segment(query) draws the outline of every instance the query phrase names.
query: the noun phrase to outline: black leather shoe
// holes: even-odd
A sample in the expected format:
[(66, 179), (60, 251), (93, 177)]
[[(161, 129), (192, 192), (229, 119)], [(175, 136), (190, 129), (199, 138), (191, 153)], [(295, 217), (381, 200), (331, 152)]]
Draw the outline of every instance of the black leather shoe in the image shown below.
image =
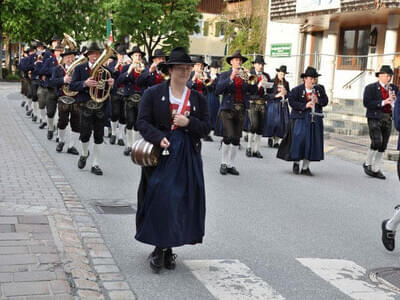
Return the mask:
[(124, 153), (125, 156), (129, 156), (132, 150), (132, 148), (130, 147), (126, 147), (123, 153)]
[(33, 109), (29, 109), (31, 110), (27, 110), (26, 115), (27, 116), (31, 116), (31, 115), (33, 111)]
[(302, 169), (301, 172), (302, 175), (310, 176), (314, 176), (313, 175), (310, 170), (309, 168), (305, 169)]
[(78, 150), (74, 147), (73, 146), (67, 149), (67, 153), (74, 155), (79, 155), (79, 154)]
[(56, 149), (57, 152), (62, 152), (63, 148), (65, 144), (64, 142), (61, 142), (57, 144)]
[(27, 101), (22, 101), (21, 103), (21, 107), (24, 107), (26, 102)]
[(117, 142), (119, 146), (125, 146), (125, 144), (123, 140), (124, 139), (118, 139), (118, 142)]
[(248, 157), (252, 157), (252, 153), (251, 148), (247, 148), (246, 151), (246, 156)]
[(202, 139), (205, 141), (208, 142), (213, 142), (213, 140), (211, 136), (209, 135), (208, 135)]
[(83, 169), (85, 167), (87, 159), (89, 156), (89, 151), (87, 156), (83, 156), (81, 155), (78, 162), (78, 167), (79, 169)]
[(258, 158), (262, 159), (263, 158), (262, 154), (258, 151), (254, 152), (253, 152), (252, 156)]
[(111, 135), (110, 140), (110, 144), (115, 144), (116, 140), (116, 136), (115, 135)]
[(373, 172), (374, 176), (375, 177), (379, 179), (383, 179), (383, 180), (387, 178), (385, 176), (380, 170), (376, 172)]
[(42, 122), (39, 126), (39, 129), (44, 129), (47, 125), (47, 123), (46, 122)]
[(164, 260), (164, 251), (160, 248), (156, 247), (149, 257), (150, 262), (150, 266), (152, 270), (156, 273), (159, 273), (162, 268)]
[(275, 148), (279, 148), (279, 143), (276, 143), (272, 146)]
[(238, 176), (239, 174), (239, 173), (235, 167), (229, 167), (231, 168), (227, 168), (228, 173), (234, 175)]
[(55, 141), (56, 141), (57, 144), (59, 141), (59, 137), (57, 136)]
[(373, 173), (372, 168), (371, 166), (367, 166), (364, 161), (363, 166), (363, 167), (365, 174), (371, 177), (375, 177), (374, 172)]
[(395, 248), (395, 235), (396, 233), (397, 232), (386, 229), (386, 223), (390, 220), (384, 220), (382, 223), (381, 227), (382, 229), (382, 242), (385, 248), (389, 251), (393, 251)]
[(272, 148), (273, 146), (273, 139), (272, 138), (268, 138), (268, 146)]
[(298, 175), (300, 171), (299, 167), (299, 163), (294, 163), (293, 166), (293, 173), (297, 175), (297, 173)]
[(177, 255), (173, 253), (171, 248), (170, 248), (164, 251), (164, 267), (167, 269), (171, 270), (175, 269), (176, 265), (176, 263), (175, 261), (177, 257)]
[(228, 173), (228, 169), (226, 164), (221, 164), (220, 168), (220, 172), (222, 175), (226, 175)]
[(47, 138), (48, 140), (52, 140), (54, 133), (54, 131), (48, 130), (47, 134)]
[(103, 175), (103, 173), (100, 167), (96, 165), (97, 166), (92, 166), (91, 169), (91, 173), (95, 174), (96, 175)]

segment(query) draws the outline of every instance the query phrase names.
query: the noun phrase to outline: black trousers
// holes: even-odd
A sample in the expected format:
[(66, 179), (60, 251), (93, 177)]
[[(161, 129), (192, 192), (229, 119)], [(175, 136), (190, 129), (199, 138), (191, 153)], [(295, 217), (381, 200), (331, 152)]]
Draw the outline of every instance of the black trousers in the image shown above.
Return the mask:
[(90, 109), (81, 104), (80, 107), (80, 141), (84, 143), (89, 142), (93, 130), (94, 140), (94, 144), (99, 144), (103, 143), (104, 129), (106, 118), (106, 105), (104, 105), (99, 109)]
[(266, 112), (266, 108), (265, 104), (266, 103), (262, 104), (250, 103), (250, 108), (248, 113), (250, 122), (250, 132), (254, 134), (254, 133), (258, 135), (262, 135), (264, 130), (264, 125)]
[(31, 81), (31, 90), (32, 100), (33, 102), (37, 102), (38, 101), (38, 97), (37, 93), (39, 85), (39, 81), (38, 80), (35, 80)]
[(111, 95), (111, 122), (115, 122), (119, 121), (120, 124), (124, 124), (126, 123), (125, 118), (125, 110), (124, 105), (125, 107), (124, 97), (120, 95), (116, 94), (115, 95)]
[(57, 125), (59, 129), (64, 130), (68, 125), (68, 123), (70, 123), (72, 132), (76, 132), (79, 133), (80, 131), (80, 117), (79, 104), (77, 103), (70, 104), (66, 104), (60, 101), (58, 103), (58, 114), (59, 118), (58, 121), (58, 125)]
[(144, 216), (142, 212), (142, 210), (144, 203), (145, 195), (147, 188), (148, 183), (155, 169), (155, 167), (142, 167), (141, 170), (141, 177), (137, 194), (137, 199), (138, 199), (137, 203), (136, 224), (136, 228), (138, 229), (143, 220)]
[(223, 142), (226, 144), (232, 144), (236, 146), (239, 145), (244, 123), (245, 115), (245, 108), (244, 104), (236, 104), (232, 110), (221, 110), (220, 117), (222, 121), (223, 131)]
[(58, 101), (57, 92), (55, 88), (47, 88), (48, 92), (47, 93), (46, 105), (47, 115), (48, 118), (54, 118), (56, 112), (57, 106)]
[(124, 97), (125, 103), (125, 111), (126, 125), (126, 129), (130, 130), (135, 129), (133, 130), (137, 130), (136, 125), (136, 123), (138, 115), (139, 102), (135, 102), (128, 99), (128, 97)]
[(391, 132), (392, 126), (392, 113), (382, 113), (381, 119), (376, 119), (368, 118), (369, 136), (370, 134), (371, 143), (370, 148), (376, 151), (383, 152), (386, 150), (389, 140)]

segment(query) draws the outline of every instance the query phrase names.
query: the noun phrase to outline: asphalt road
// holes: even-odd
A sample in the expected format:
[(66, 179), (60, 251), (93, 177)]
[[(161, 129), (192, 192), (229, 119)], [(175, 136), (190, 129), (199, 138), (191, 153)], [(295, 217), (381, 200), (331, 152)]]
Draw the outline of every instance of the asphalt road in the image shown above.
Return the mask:
[[(135, 205), (140, 169), (122, 154), (123, 146), (105, 144), (100, 163), (105, 176), (96, 176), (90, 173), (91, 157), (84, 171), (77, 168), (78, 156), (55, 152), (56, 142), (46, 140), (46, 130), (41, 130), (29, 118), (23, 118), (38, 140), (62, 170), (95, 219), (117, 263), (139, 299), (214, 299), (219, 294), (208, 287), (205, 282), (197, 278), (184, 261), (198, 260), (205, 261), (218, 259), (227, 260), (237, 260), (248, 267), (254, 275), (261, 279), (285, 299), (347, 299), (356, 298), (350, 293), (346, 293), (299, 262), (299, 258), (319, 258), (351, 261), (367, 270), (380, 267), (399, 267), (399, 248), (392, 253), (386, 252), (380, 241), (380, 225), (382, 220), (391, 216), (394, 206), (399, 203), (399, 183), (394, 173), (386, 173), (388, 179), (383, 181), (366, 177), (359, 163), (341, 159), (328, 154), (324, 162), (312, 163), (310, 167), (315, 176), (309, 177), (291, 174), (291, 164), (275, 158), (276, 149), (267, 148), (265, 140), (261, 149), (264, 159), (246, 158), (244, 148), (238, 155), (237, 166), (241, 176), (221, 176), (219, 172), (220, 154), (218, 141), (203, 144), (203, 156), (207, 198), (206, 236), (202, 245), (181, 247), (174, 250), (178, 255), (176, 270), (155, 275), (150, 270), (146, 258), (153, 248), (135, 241), (135, 215), (99, 215), (92, 205), (97, 201), (109, 202), (120, 200)], [(12, 85), (9, 92), (0, 96), (9, 98), (17, 113), (22, 115), (24, 111), (19, 107), (22, 97), (18, 94), (17, 85)]]

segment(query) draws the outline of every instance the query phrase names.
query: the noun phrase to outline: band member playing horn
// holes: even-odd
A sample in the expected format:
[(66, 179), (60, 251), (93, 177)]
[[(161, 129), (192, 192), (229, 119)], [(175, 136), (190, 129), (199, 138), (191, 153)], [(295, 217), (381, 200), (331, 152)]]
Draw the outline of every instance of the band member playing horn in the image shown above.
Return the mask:
[(282, 65), (279, 69), (276, 69), (277, 73), (275, 78), (273, 82), (274, 84), (269, 95), (267, 106), (266, 120), (264, 130), (264, 137), (268, 137), (268, 143), (269, 147), (279, 148), (279, 144), (280, 138), (283, 138), (285, 134), (288, 127), (289, 121), (288, 95), (290, 90), (289, 87), (289, 83), (285, 79), (285, 75), (288, 74), (286, 65)]
[(150, 57), (150, 61), (151, 63), (150, 67), (145, 69), (140, 75), (137, 79), (137, 82), (139, 86), (143, 91), (152, 86), (163, 82), (167, 77), (167, 75), (163, 74), (159, 68), (158, 69), (159, 64), (165, 62), (167, 57), (165, 53), (160, 49), (156, 49), (158, 50), (155, 50), (154, 55)]
[[(78, 163), (78, 169), (84, 169), (89, 153), (89, 141), (93, 130), (94, 139), (93, 154), (93, 160), (91, 170), (95, 175), (103, 175), (103, 172), (99, 166), (99, 159), (103, 143), (104, 127), (106, 116), (106, 106), (104, 102), (99, 102), (92, 98), (90, 91), (99, 89), (103, 86), (104, 89), (114, 84), (114, 78), (108, 78), (106, 82), (100, 82), (94, 79), (103, 71), (103, 63), (108, 59), (107, 55), (100, 57), (101, 50), (98, 44), (94, 42), (88, 46), (86, 53), (88, 61), (79, 65), (75, 68), (70, 85), (70, 90), (79, 92), (76, 98), (80, 105), (80, 139), (82, 147), (82, 151)], [(107, 98), (107, 95), (102, 95), (101, 98)]]
[(203, 95), (206, 96), (207, 92), (207, 90), (206, 86), (209, 82), (210, 80), (207, 73), (204, 70), (207, 65), (204, 61), (204, 58), (201, 56), (197, 56), (191, 60), (195, 63), (194, 64), (193, 70), (188, 81), (187, 86), (193, 90), (196, 90)]
[(141, 98), (142, 90), (140, 86), (138, 85), (137, 80), (141, 73), (145, 67), (142, 61), (143, 56), (144, 57), (145, 53), (141, 51), (139, 47), (135, 45), (128, 54), (132, 59), (132, 64), (123, 68), (116, 82), (117, 85), (124, 84), (124, 90), (125, 108), (127, 144), (124, 151), (124, 155), (129, 156), (132, 149), (132, 146), (138, 137), (138, 132), (136, 127), (136, 123), (138, 112), (139, 103)]
[[(290, 117), (292, 123), (287, 132), (284, 139), (280, 145), (277, 155), (278, 158), (294, 161), (293, 166), (293, 173), (313, 176), (309, 167), (311, 161), (320, 161), (324, 159), (323, 117), (322, 108), (328, 104), (328, 98), (322, 85), (316, 84), (318, 76), (322, 76), (312, 67), (308, 67), (305, 72), (300, 76), (304, 79), (304, 83), (294, 88), (289, 94), (289, 103), (292, 109)], [(300, 172), (300, 160), (304, 161)], [(284, 153), (286, 150), (288, 153)]]
[(270, 77), (267, 73), (263, 72), (264, 66), (265, 64), (263, 56), (257, 55), (255, 60), (253, 62), (254, 69), (251, 74), (254, 78), (250, 82), (249, 86), (250, 102), (250, 106), (248, 113), (250, 124), (250, 128), (248, 136), (248, 145), (246, 151), (246, 156), (251, 157), (263, 158), (263, 157), (259, 150), (260, 148), (261, 139), (264, 129), (265, 117), (266, 111), (265, 113), (266, 105), (268, 84), (270, 81)]
[(138, 211), (136, 215), (136, 222), (137, 232), (135, 237), (138, 241), (155, 246), (149, 258), (151, 269), (158, 273), (162, 268), (174, 269), (176, 256), (171, 248), (191, 244), (202, 243), (205, 230), (205, 193), (201, 152), (201, 138), (207, 135), (209, 131), (207, 106), (205, 98), (195, 90), (190, 90), (186, 85), (192, 70), (193, 63), (183, 47), (179, 47), (172, 50), (169, 60), (161, 65), (163, 72), (168, 72), (171, 79), (145, 90), (140, 105), (137, 127), (144, 139), (156, 146), (167, 149), (169, 154), (161, 157), (159, 163), (156, 167), (143, 167), (140, 185), (138, 191)]
[(80, 133), (79, 106), (74, 96), (65, 94), (62, 86), (70, 84), (72, 77), (67, 73), (75, 59), (77, 52), (67, 47), (66, 47), (61, 55), (62, 59), (62, 64), (57, 65), (53, 70), (52, 76), (50, 80), (50, 86), (51, 86), (57, 89), (58, 103), (58, 123), (57, 125), (58, 129), (59, 141), (56, 147), (56, 152), (62, 152), (65, 142), (66, 129), (69, 123), (71, 128), (69, 141), (69, 145), (67, 149), (67, 153), (75, 155), (79, 155), (79, 151), (74, 147)]
[(223, 175), (230, 174), (235, 175), (239, 175), (238, 171), (235, 167), (235, 160), (239, 146), (242, 133), (246, 109), (249, 105), (248, 100), (248, 90), (249, 86), (247, 80), (248, 72), (242, 68), (242, 64), (248, 59), (241, 55), (240, 51), (236, 50), (232, 55), (226, 58), (227, 63), (233, 67), (229, 70), (221, 74), (216, 87), (216, 95), (223, 95), (219, 116), (222, 122), (223, 139), (222, 148), (222, 160), (220, 168), (220, 173)]
[(384, 180), (386, 178), (382, 172), (383, 155), (389, 141), (392, 125), (392, 106), (394, 103), (398, 91), (398, 87), (390, 83), (394, 73), (389, 65), (383, 65), (379, 71), (374, 74), (379, 78), (377, 82), (367, 85), (364, 90), (363, 103), (367, 110), (366, 115), (368, 122), (369, 133), (371, 141), (370, 147), (368, 151), (366, 160), (363, 165), (364, 172), (369, 176)]
[[(218, 81), (219, 75), (219, 63), (216, 61), (212, 61), (209, 67), (209, 72), (208, 74), (210, 83), (207, 86), (207, 99), (209, 111), (209, 125), (211, 130), (215, 130), (217, 119), (218, 112), (220, 107), (220, 101), (219, 96), (216, 95), (216, 85)], [(213, 141), (211, 135), (204, 138), (204, 141)]]
[[(125, 145), (124, 139), (125, 135), (126, 119), (125, 121), (124, 85), (125, 84), (121, 83), (114, 85), (114, 86), (111, 92), (111, 131), (110, 144), (115, 144), (118, 136), (118, 145), (123, 146)], [(126, 54), (126, 50), (124, 46), (121, 45), (116, 48), (117, 54), (117, 59), (112, 62), (108, 67), (112, 72), (113, 77), (116, 81), (121, 73), (124, 66), (124, 58)]]

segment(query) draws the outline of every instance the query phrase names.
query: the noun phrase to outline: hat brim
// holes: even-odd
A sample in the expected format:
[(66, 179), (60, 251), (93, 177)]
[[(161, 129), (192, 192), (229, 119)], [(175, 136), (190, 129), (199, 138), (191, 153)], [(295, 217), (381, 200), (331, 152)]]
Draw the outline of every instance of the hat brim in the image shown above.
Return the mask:
[(393, 72), (384, 72), (386, 71), (383, 72), (379, 71), (381, 72), (376, 72), (375, 75), (377, 77), (379, 77), (380, 74), (387, 74), (391, 76), (395, 75), (394, 74)]
[(289, 74), (289, 72), (280, 70), (281, 69), (276, 69), (276, 72), (282, 72), (286, 74)]
[(191, 62), (162, 62), (164, 63), (160, 63), (157, 67), (162, 72), (165, 74), (168, 74), (168, 69), (170, 66), (177, 65), (189, 65), (194, 66), (195, 63)]
[(311, 74), (302, 73), (300, 76), (302, 78), (308, 77), (317, 78), (321, 76), (322, 76), (322, 75), (318, 73), (316, 74), (311, 75)]
[(100, 49), (96, 50), (98, 49), (95, 50), (93, 49), (91, 50), (85, 50), (87, 51), (83, 54), (86, 56), (88, 56), (90, 53), (95, 52), (100, 52), (100, 53), (104, 50)]
[(265, 65), (265, 62), (262, 62), (252, 61), (252, 64), (258, 63), (264, 65)]
[(63, 53), (61, 53), (60, 56), (62, 57), (70, 55), (74, 55), (75, 56), (79, 53), (75, 51), (71, 51), (73, 52)]
[(142, 57), (145, 57), (146, 53), (141, 51), (140, 52), (136, 51), (130, 51), (125, 53), (130, 56), (135, 53), (141, 53)]
[(240, 58), (242, 59), (242, 63), (244, 63), (249, 59), (243, 56), (231, 56), (226, 58), (226, 62), (230, 65), (232, 64), (230, 63), (233, 58)]

